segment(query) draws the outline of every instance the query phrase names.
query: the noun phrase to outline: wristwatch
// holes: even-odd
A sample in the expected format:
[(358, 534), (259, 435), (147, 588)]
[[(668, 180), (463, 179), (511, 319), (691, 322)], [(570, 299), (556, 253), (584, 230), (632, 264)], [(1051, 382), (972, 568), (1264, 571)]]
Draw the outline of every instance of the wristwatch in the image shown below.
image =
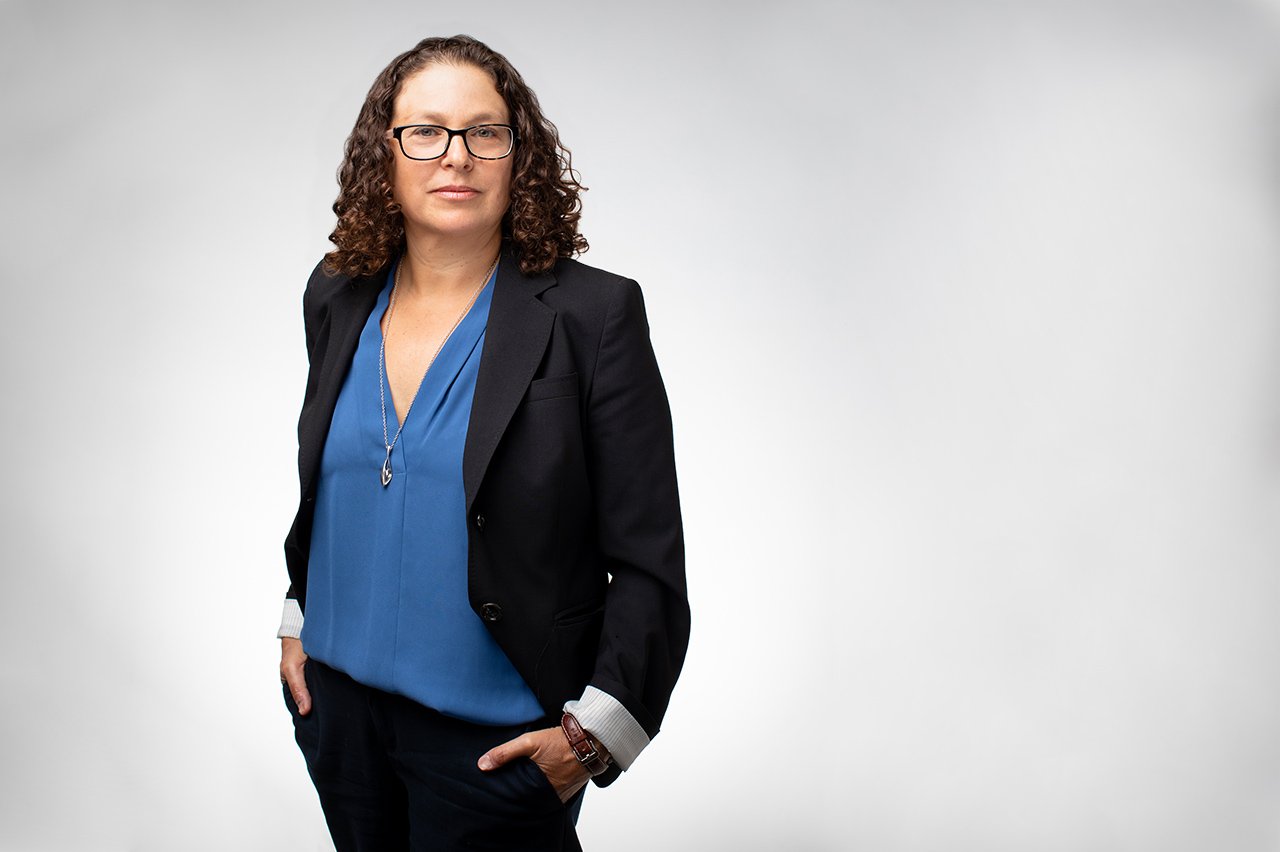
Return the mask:
[(566, 712), (562, 715), (561, 726), (572, 750), (578, 760), (593, 777), (604, 773), (608, 768), (612, 760), (611, 756), (607, 758), (599, 752), (586, 732), (572, 714)]

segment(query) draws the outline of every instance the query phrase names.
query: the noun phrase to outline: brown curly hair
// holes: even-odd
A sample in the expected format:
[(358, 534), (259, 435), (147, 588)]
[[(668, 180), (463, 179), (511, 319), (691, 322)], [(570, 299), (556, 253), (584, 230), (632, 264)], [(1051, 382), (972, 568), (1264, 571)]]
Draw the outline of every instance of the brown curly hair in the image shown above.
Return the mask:
[(403, 217), (391, 193), (392, 149), (384, 135), (391, 122), (396, 97), (404, 80), (434, 62), (472, 65), (489, 73), (508, 108), (516, 132), (510, 204), (502, 223), (503, 239), (513, 242), (522, 272), (533, 274), (548, 271), (560, 257), (570, 257), (588, 250), (587, 240), (577, 231), (581, 213), (580, 192), (585, 190), (571, 166), (571, 152), (561, 143), (556, 126), (543, 115), (537, 97), (505, 57), (468, 35), (427, 38), (393, 60), (374, 80), (346, 144), (344, 159), (338, 173), (340, 192), (332, 208), (339, 218), (330, 239), (337, 247), (325, 256), (324, 265), (328, 273), (367, 277), (383, 267), (402, 246), (405, 235)]

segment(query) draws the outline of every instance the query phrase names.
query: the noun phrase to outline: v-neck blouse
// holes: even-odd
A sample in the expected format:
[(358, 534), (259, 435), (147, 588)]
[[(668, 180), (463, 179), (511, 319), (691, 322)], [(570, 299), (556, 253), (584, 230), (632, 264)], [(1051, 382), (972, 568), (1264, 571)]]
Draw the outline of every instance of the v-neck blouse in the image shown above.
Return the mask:
[[(514, 724), (532, 721), (545, 714), (532, 692), (469, 605), (467, 587), (468, 550), (462, 456), (496, 274), (491, 275), (468, 312), (444, 344), (422, 382), (391, 455), (393, 475), (387, 488), (381, 484), (381, 467), (386, 456), (379, 389), (378, 353), (382, 341), (381, 322), (394, 280), (394, 265), (362, 332), (337, 402), (321, 460), (309, 561), (307, 608), (301, 638), (306, 653), (369, 686), (406, 696), (446, 714), (482, 724)], [(394, 437), (398, 421), (386, 377), (382, 378), (388, 438)]]

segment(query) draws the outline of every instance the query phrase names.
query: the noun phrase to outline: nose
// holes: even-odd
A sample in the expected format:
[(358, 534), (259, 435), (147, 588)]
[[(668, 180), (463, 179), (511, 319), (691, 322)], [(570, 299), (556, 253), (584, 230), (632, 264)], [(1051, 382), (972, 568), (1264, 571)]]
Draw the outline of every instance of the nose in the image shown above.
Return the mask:
[(440, 158), (441, 165), (448, 165), (458, 168), (470, 168), (472, 164), (472, 158), (463, 138), (461, 135), (451, 135), (446, 145), (446, 149)]

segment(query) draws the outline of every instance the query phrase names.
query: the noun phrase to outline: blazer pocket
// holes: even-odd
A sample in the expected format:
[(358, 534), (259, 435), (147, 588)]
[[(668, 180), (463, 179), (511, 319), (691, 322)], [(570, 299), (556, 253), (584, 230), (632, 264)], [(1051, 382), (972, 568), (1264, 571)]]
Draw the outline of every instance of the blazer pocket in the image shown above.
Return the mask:
[(590, 601), (575, 605), (557, 612), (553, 618), (553, 622), (556, 627), (566, 627), (590, 620), (597, 615), (603, 613), (604, 607), (604, 601)]
[(578, 396), (578, 376), (575, 372), (567, 374), (539, 379), (530, 383), (526, 396), (528, 403), (541, 400)]

